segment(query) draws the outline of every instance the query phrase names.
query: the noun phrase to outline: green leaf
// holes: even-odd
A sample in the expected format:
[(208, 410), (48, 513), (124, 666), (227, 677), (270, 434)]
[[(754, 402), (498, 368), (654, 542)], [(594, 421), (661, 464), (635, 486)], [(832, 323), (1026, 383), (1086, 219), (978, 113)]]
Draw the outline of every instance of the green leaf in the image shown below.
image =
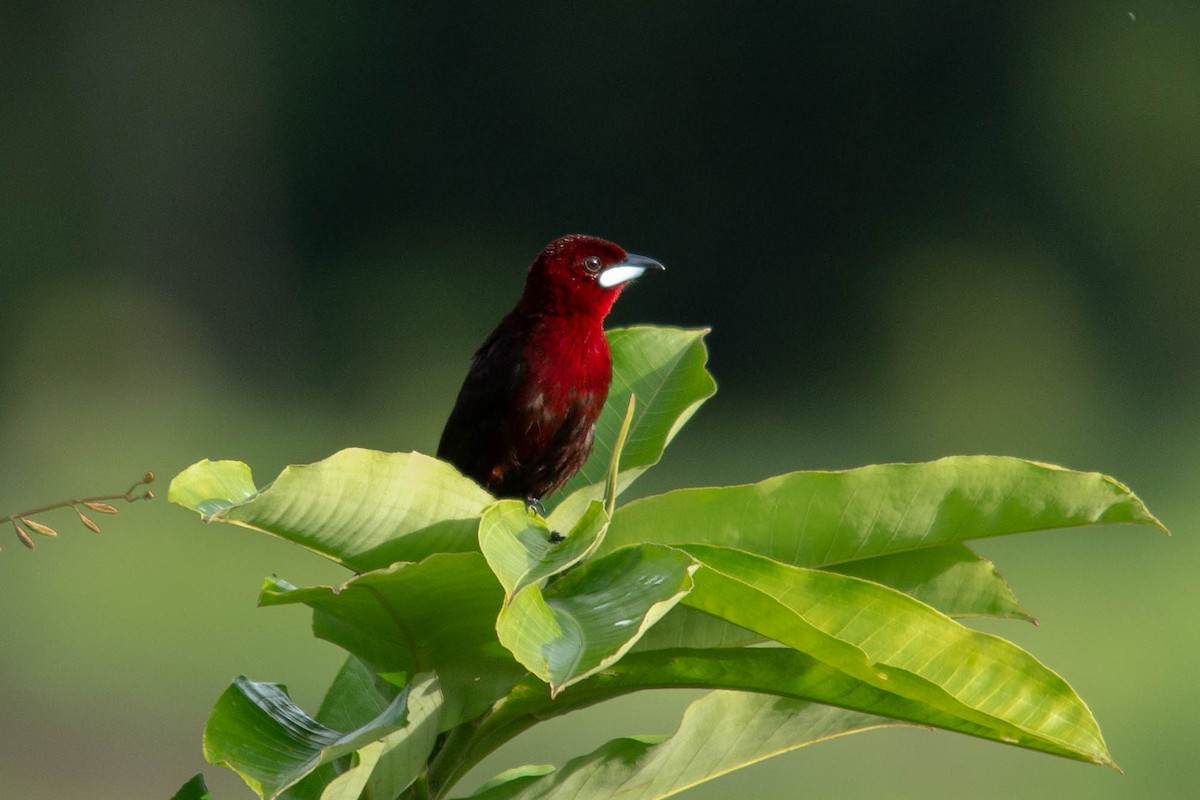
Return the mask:
[(484, 513), (479, 526), (479, 542), (481, 551), (505, 591), (505, 603), (526, 586), (539, 582), (580, 562), (595, 549), (608, 523), (608, 517), (601, 502), (593, 500), (563, 541), (552, 541), (552, 532), (545, 520), (529, 511), (522, 500), (502, 500), (489, 507)]
[(485, 719), (477, 732), (475, 746), (479, 752), (487, 753), (537, 723), (633, 692), (660, 689), (699, 688), (751, 691), (825, 704), (1003, 742), (1004, 738), (992, 728), (980, 725), (869, 684), (798, 651), (780, 647), (753, 647), (749, 648), (675, 649), (630, 653), (612, 665), (573, 686), (571, 691), (552, 700), (544, 684), (532, 678), (522, 679)]
[(805, 653), (865, 683), (994, 731), (996, 736), (1019, 746), (1101, 764), (1113, 765), (1098, 728), (1086, 706), (1068, 684), (1032, 656), (1004, 639), (968, 629), (903, 593), (866, 581), (824, 571), (792, 567), (737, 550), (699, 545), (685, 548), (704, 565), (695, 575), (695, 588), (684, 600), (689, 606), (724, 618)]
[(277, 684), (255, 682), (239, 676), (217, 701), (204, 732), (204, 754), (209, 763), (230, 766), (264, 800), (278, 797), (282, 791), (319, 766), (333, 761), (402, 728), (406, 721), (408, 693), (403, 691), (381, 715), (360, 728), (344, 733), (329, 728), (308, 717), (289, 698), (284, 688)]
[(496, 639), (495, 622), (504, 594), (480, 553), (434, 554), (420, 563), (405, 563), (363, 574), (341, 585), (297, 588), (277, 578), (266, 580), (259, 601), (263, 606), (303, 603), (314, 609), (313, 633), (360, 657), (375, 673), (415, 673), (436, 670), (444, 698), (441, 723), (445, 730), (482, 713), (525, 673)]
[(197, 774), (183, 785), (177, 793), (173, 796), (172, 800), (214, 800), (206, 785), (204, 778), (202, 774)]
[(636, 394), (630, 394), (626, 411), (613, 444), (606, 476), (603, 497), (603, 505), (607, 516), (611, 517), (614, 512), (616, 501), (619, 491), (620, 461), (636, 409)]
[[(831, 571), (863, 578), (902, 591), (952, 617), (973, 617), (988, 616), (1036, 621), (1017, 601), (1006, 581), (997, 573), (993, 564), (960, 544), (951, 544), (848, 562), (827, 568)], [(722, 647), (747, 645), (762, 641), (763, 637), (725, 620), (679, 605), (674, 608), (636, 644), (635, 651), (675, 647)]]
[(552, 694), (611, 664), (627, 652), (637, 639), (691, 589), (695, 562), (684, 552), (654, 544), (621, 550), (605, 558), (590, 562), (551, 583), (543, 593), (537, 585), (527, 585), (501, 612), (495, 625), (500, 641), (527, 668), (550, 685)]
[(372, 798), (394, 798), (409, 787), (426, 766), (426, 762), (433, 750), (440, 727), (439, 716), (442, 699), (435, 679), (426, 673), (413, 685), (408, 702), (408, 725), (404, 728), (358, 749), (354, 756), (355, 763), (346, 771), (332, 780), (321, 795), (321, 800), (357, 800), (361, 796)]
[(519, 767), (511, 768), (498, 774), (479, 787), (476, 794), (483, 793), (490, 789), (495, 788), (515, 780), (521, 780), (542, 777), (555, 771), (554, 765), (524, 765)]
[(198, 462), (171, 481), (170, 501), (199, 512), (208, 521), (221, 521), (252, 528), (287, 539), (359, 572), (367, 571), (402, 560), (415, 560), (435, 552), (459, 552), (475, 549), (478, 518), (493, 497), (448, 464), (418, 453), (389, 453), (351, 447), (313, 464), (288, 466), (268, 488), (255, 491), (248, 468), (239, 462)]
[(358, 657), (351, 655), (346, 658), (326, 693), (316, 716), (317, 720), (327, 726), (342, 730), (357, 728), (378, 716), (395, 698), (398, 693), (398, 687), (381, 679)]
[[(601, 498), (613, 448), (627, 410), (630, 394), (636, 394), (638, 404), (621, 457), (618, 493), (628, 487), (644, 471), (658, 462), (668, 444), (704, 401), (716, 392), (716, 384), (706, 369), (707, 353), (703, 340), (709, 329), (687, 330), (664, 327), (645, 326), (610, 330), (607, 334), (613, 358), (613, 376), (606, 405), (597, 422), (593, 451), (583, 467), (556, 496), (570, 509), (565, 515), (571, 520), (576, 519), (590, 500)], [(562, 524), (554, 517), (551, 524)]]
[(1018, 602), (1009, 585), (997, 571), (993, 563), (962, 544), (950, 544), (847, 562), (831, 567), (830, 571), (870, 580), (901, 591), (952, 617), (979, 617), (984, 616), (1018, 619), (1036, 623), (1032, 615)]
[(635, 737), (612, 740), (590, 754), (571, 760), (560, 770), (541, 777), (532, 776), (510, 780), (471, 796), (480, 800), (579, 800), (596, 797), (617, 800), (658, 800), (737, 769), (804, 746), (846, 734), (896, 724), (875, 716), (783, 698), (734, 692), (713, 692), (690, 705), (676, 733), (670, 737)]
[(172, 502), (195, 511), (207, 520), (217, 513), (250, 498), (258, 492), (247, 464), (236, 461), (212, 461), (205, 459), (187, 468), (172, 480), (168, 492), (168, 499)]
[(876, 465), (840, 472), (794, 472), (744, 486), (679, 490), (634, 501), (616, 510), (600, 552), (644, 541), (668, 544), (703, 543), (743, 549), (795, 566), (820, 567), (919, 548), (1005, 534), (1106, 523), (1137, 523), (1165, 529), (1130, 490), (1110, 477), (1006, 457), (957, 456), (926, 463)]

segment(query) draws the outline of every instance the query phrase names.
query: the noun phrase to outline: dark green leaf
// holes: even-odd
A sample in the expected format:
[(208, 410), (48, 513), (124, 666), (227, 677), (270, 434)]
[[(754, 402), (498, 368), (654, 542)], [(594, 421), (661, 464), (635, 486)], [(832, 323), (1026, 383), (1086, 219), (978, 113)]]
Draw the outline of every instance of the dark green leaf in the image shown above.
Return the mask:
[(269, 800), (319, 766), (333, 761), (402, 728), (407, 716), (407, 692), (401, 693), (381, 715), (364, 726), (346, 733), (334, 730), (305, 715), (290, 699), (279, 684), (258, 683), (239, 676), (216, 703), (204, 732), (204, 752), (209, 763), (226, 765), (238, 773), (260, 797)]
[(213, 800), (212, 796), (207, 787), (204, 778), (202, 774), (197, 774), (183, 785), (179, 791), (173, 796), (172, 800)]

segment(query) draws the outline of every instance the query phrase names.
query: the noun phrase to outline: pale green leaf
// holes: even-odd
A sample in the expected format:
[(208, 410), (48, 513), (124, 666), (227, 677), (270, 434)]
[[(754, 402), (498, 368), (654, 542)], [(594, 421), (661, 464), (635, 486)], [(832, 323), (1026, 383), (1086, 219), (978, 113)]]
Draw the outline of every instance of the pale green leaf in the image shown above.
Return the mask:
[(215, 461), (206, 459), (190, 466), (173, 479), (168, 490), (169, 501), (198, 512), (206, 520), (211, 519), (213, 515), (232, 506), (245, 501), (257, 493), (250, 468), (242, 462), (229, 460)]
[(700, 545), (685, 548), (704, 565), (695, 575), (695, 588), (683, 601), (692, 607), (729, 620), (800, 651), (871, 686), (929, 705), (933, 709), (993, 730), (998, 737), (1019, 746), (1101, 764), (1112, 764), (1100, 732), (1086, 705), (1064, 680), (1010, 641), (966, 628), (907, 595), (871, 582), (819, 570), (797, 568), (737, 550)]
[(617, 662), (573, 686), (570, 691), (551, 699), (545, 685), (532, 678), (522, 679), (485, 719), (477, 733), (477, 749), (485, 753), (536, 723), (633, 692), (660, 689), (701, 688), (752, 691), (825, 704), (998, 741), (1007, 739), (994, 729), (938, 710), (919, 700), (909, 699), (865, 682), (795, 650), (776, 646), (766, 647), (673, 649), (630, 653)]
[(228, 522), (263, 531), (287, 539), (357, 571), (367, 571), (402, 560), (415, 560), (435, 552), (457, 552), (475, 549), (479, 515), (494, 498), (448, 464), (419, 453), (389, 453), (351, 447), (314, 464), (289, 466), (268, 488), (255, 492), (248, 468), (239, 462), (199, 462), (173, 479), (168, 497), (174, 502), (201, 513), (206, 520)]
[[(1006, 581), (997, 573), (993, 564), (960, 544), (951, 544), (847, 562), (827, 568), (832, 571), (864, 578), (902, 591), (952, 617), (973, 617), (988, 616), (1036, 621), (1016, 600)], [(636, 644), (635, 651), (673, 647), (722, 647), (746, 645), (762, 641), (763, 637), (725, 620), (679, 605), (674, 608)]]
[(576, 524), (561, 541), (553, 540), (552, 532), (544, 519), (530, 512), (522, 500), (502, 500), (489, 507), (484, 513), (479, 526), (479, 542), (481, 551), (506, 592), (506, 601), (526, 586), (541, 581), (582, 561), (598, 544), (608, 521), (602, 502), (592, 501)]
[(553, 694), (619, 659), (639, 637), (690, 590), (695, 563), (685, 552), (652, 544), (625, 549), (586, 564), (552, 582), (544, 592), (536, 585), (525, 586), (501, 612), (495, 626), (500, 641), (524, 666), (551, 685)]
[(712, 692), (689, 706), (676, 733), (670, 737), (634, 737), (612, 740), (590, 754), (572, 760), (551, 774), (513, 779), (471, 796), (477, 800), (649, 800), (668, 797), (716, 777), (800, 747), (850, 733), (897, 724), (871, 715), (784, 698), (735, 692)]
[(648, 540), (666, 544), (703, 543), (743, 549), (795, 566), (820, 567), (908, 550), (1003, 534), (1108, 523), (1138, 523), (1166, 530), (1129, 489), (1107, 475), (1070, 471), (1059, 467), (1007, 457), (957, 456), (926, 463), (876, 465), (839, 472), (794, 472), (750, 485), (680, 490), (637, 500), (616, 509), (601, 552)]

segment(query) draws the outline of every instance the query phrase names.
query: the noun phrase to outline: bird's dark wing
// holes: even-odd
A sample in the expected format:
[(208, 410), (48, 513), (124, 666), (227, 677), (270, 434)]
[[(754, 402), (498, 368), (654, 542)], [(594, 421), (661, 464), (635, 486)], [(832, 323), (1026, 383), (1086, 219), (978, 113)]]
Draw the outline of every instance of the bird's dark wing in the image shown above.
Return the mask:
[(509, 439), (510, 411), (519, 395), (528, 367), (523, 353), (524, 339), (517, 331), (517, 326), (511, 318), (505, 318), (493, 333), (485, 340), (476, 353), (440, 439), (436, 456), (452, 463), (462, 472), (488, 488), (492, 488), (493, 478), (489, 473), (504, 458), (500, 450)]

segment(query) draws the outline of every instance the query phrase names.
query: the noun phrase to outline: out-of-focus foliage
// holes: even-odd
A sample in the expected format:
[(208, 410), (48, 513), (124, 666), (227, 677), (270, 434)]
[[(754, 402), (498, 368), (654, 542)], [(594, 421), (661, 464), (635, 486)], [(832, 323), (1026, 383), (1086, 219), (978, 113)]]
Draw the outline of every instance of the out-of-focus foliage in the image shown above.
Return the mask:
[[(1194, 324), (1200, 203), (1200, 8), (1190, 2), (1005, 5), (609, 4), (398, 7), (389, 3), (73, 5), (53, 1), (0, 7), (0, 277), (7, 320), (0, 341), (0, 514), (119, 485), (148, 468), (171, 475), (201, 457), (241, 457), (266, 474), (350, 446), (431, 451), (473, 349), (517, 295), (523, 267), (547, 240), (573, 229), (607, 236), (667, 263), (667, 277), (626, 292), (614, 319), (714, 326), (712, 367), (726, 388), (636, 493), (683, 485), (756, 481), (784, 470), (934, 458), (953, 452), (995, 452), (1103, 470), (1136, 484), (1179, 535), (1168, 547), (1096, 532), (1097, 547), (1079, 548), (1080, 534), (983, 544), (1043, 623), (1040, 631), (1001, 631), (1054, 661), (1085, 648), (1107, 654), (1071, 675), (1104, 723), (1124, 776), (893, 730), (825, 746), (819, 757), (840, 779), (831, 787), (810, 771), (813, 795), (901, 795), (894, 781), (854, 768), (866, 760), (923, 775), (920, 795), (1190, 797), (1200, 780), (1189, 737), (1200, 690), (1185, 679), (1199, 655), (1195, 486), (1200, 478), (1200, 334)], [(213, 526), (198, 538), (158, 502), (127, 509), (98, 537), (70, 536), (71, 517), (46, 518), (63, 536), (0, 554), (0, 701), (21, 727), (0, 726), (2, 791), (22, 798), (167, 796), (194, 767), (198, 732), (217, 694), (241, 670), (286, 682), (301, 705), (312, 708), (338, 653), (300, 637), (304, 615), (250, 609), (258, 579), (274, 570), (306, 583), (337, 576), (319, 560)], [(527, 740), (525, 760), (554, 760), (630, 732), (664, 733), (669, 713), (636, 702), (588, 720), (596, 738), (576, 743), (573, 723)], [(800, 753), (696, 792), (695, 797), (786, 795)], [(111, 756), (145, 753), (114, 772)], [(190, 687), (169, 679), (184, 669), (198, 678)], [(1135, 593), (1093, 591), (1128, 584)]]

